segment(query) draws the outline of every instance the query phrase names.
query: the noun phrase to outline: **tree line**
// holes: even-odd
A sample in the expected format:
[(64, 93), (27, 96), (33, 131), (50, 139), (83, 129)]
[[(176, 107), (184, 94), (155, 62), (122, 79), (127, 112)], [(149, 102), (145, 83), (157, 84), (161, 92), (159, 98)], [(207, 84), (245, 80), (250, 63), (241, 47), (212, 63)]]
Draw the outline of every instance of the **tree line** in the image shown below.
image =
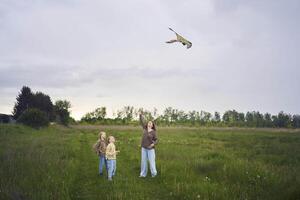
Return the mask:
[(68, 125), (70, 121), (72, 121), (69, 110), (71, 106), (70, 102), (66, 100), (58, 100), (53, 104), (50, 96), (45, 94), (41, 92), (34, 92), (27, 86), (23, 86), (18, 95), (16, 99), (16, 102), (13, 109), (13, 117), (17, 122), (37, 128), (39, 127), (46, 126), (51, 122), (55, 122), (59, 123), (63, 125)]
[[(138, 125), (138, 113), (143, 113), (146, 119), (152, 120), (157, 124), (163, 126), (172, 126), (176, 125), (185, 126), (213, 126), (236, 127), (259, 127), (282, 128), (300, 128), (300, 115), (292, 115), (282, 111), (275, 115), (271, 115), (270, 113), (261, 113), (258, 111), (250, 111), (245, 113), (234, 110), (229, 110), (223, 113), (223, 115), (219, 112), (212, 113), (205, 111), (198, 111), (194, 110), (190, 111), (185, 111), (169, 107), (165, 108), (161, 114), (159, 114), (156, 108), (149, 110), (142, 108), (136, 108), (132, 106), (125, 106), (114, 113), (112, 118), (107, 117), (106, 107), (100, 107), (91, 112), (86, 113), (77, 123), (86, 124), (129, 125), (127, 124)], [(75, 123), (74, 119), (70, 117), (70, 113), (71, 103), (66, 100), (58, 100), (53, 104), (50, 96), (40, 92), (33, 92), (28, 86), (23, 86), (18, 95), (13, 110), (13, 116), (16, 121), (33, 127), (47, 126), (50, 122), (54, 122), (67, 125), (71, 122)]]
[(234, 110), (228, 110), (222, 115), (218, 112), (211, 113), (206, 111), (198, 111), (194, 110), (188, 112), (170, 107), (165, 108), (162, 114), (159, 114), (157, 109), (155, 108), (151, 111), (140, 108), (135, 108), (132, 106), (125, 106), (113, 114), (113, 118), (107, 118), (106, 107), (100, 107), (91, 112), (86, 113), (81, 119), (79, 123), (100, 124), (138, 124), (138, 113), (142, 112), (147, 119), (155, 121), (158, 125), (167, 126), (177, 125), (188, 126), (214, 126), (237, 127), (258, 127), (281, 128), (300, 128), (300, 115), (294, 115), (288, 114), (282, 111), (276, 115), (272, 115), (269, 113), (261, 113), (258, 111), (249, 111), (245, 113)]

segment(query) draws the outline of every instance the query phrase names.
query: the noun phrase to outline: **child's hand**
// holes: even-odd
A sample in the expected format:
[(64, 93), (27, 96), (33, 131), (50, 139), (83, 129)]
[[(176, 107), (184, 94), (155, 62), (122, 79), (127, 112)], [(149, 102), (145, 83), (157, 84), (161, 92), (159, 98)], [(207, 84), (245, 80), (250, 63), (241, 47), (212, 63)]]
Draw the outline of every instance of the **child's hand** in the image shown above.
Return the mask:
[(116, 153), (120, 153), (119, 149), (117, 152), (116, 150)]

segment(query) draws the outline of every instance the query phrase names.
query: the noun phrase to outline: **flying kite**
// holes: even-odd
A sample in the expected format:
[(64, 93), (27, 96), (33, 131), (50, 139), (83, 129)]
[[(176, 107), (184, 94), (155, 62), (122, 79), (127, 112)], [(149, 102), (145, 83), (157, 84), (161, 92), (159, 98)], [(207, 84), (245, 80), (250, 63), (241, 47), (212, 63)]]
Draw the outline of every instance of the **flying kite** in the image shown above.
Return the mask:
[(192, 43), (186, 39), (184, 38), (173, 30), (174, 29), (170, 28), (168, 29), (175, 33), (177, 38), (175, 39), (169, 40), (171, 41), (166, 41), (166, 43), (170, 43), (179, 42), (183, 44), (184, 46), (187, 45), (187, 49), (191, 48), (192, 47)]

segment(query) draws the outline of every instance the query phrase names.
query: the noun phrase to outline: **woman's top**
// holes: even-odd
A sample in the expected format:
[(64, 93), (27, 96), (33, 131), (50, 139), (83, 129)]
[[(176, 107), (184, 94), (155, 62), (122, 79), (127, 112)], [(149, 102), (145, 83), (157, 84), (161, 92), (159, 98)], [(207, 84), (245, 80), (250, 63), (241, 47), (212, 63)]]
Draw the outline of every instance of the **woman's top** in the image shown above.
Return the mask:
[(155, 130), (152, 129), (150, 132), (148, 132), (147, 125), (144, 121), (143, 117), (144, 116), (140, 115), (140, 122), (143, 129), (143, 134), (141, 142), (141, 146), (144, 148), (149, 149), (153, 149), (154, 147), (155, 146), (151, 147), (149, 146), (152, 144), (156, 145), (158, 141), (157, 135)]
[(116, 158), (116, 154), (117, 154), (114, 143), (110, 143), (107, 145), (106, 152), (106, 159), (111, 160), (117, 159)]

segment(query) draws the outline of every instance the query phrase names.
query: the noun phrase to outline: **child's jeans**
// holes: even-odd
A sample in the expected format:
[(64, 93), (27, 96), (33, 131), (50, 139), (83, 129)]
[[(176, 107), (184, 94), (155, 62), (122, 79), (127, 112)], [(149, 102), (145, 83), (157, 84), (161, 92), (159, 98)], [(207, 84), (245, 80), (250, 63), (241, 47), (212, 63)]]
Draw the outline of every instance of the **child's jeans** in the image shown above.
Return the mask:
[(153, 149), (147, 149), (142, 147), (141, 152), (141, 171), (140, 176), (142, 177), (146, 177), (148, 170), (148, 160), (149, 160), (151, 175), (153, 177), (154, 177), (158, 174), (157, 173), (155, 161), (155, 150)]
[(108, 178), (110, 181), (115, 174), (116, 172), (116, 160), (114, 159), (110, 160), (109, 158), (107, 161), (108, 177)]
[(106, 168), (106, 172), (108, 168), (107, 167), (107, 162), (105, 158), (105, 155), (100, 155), (99, 158), (99, 174), (102, 174), (103, 172), (103, 168), (104, 164)]

